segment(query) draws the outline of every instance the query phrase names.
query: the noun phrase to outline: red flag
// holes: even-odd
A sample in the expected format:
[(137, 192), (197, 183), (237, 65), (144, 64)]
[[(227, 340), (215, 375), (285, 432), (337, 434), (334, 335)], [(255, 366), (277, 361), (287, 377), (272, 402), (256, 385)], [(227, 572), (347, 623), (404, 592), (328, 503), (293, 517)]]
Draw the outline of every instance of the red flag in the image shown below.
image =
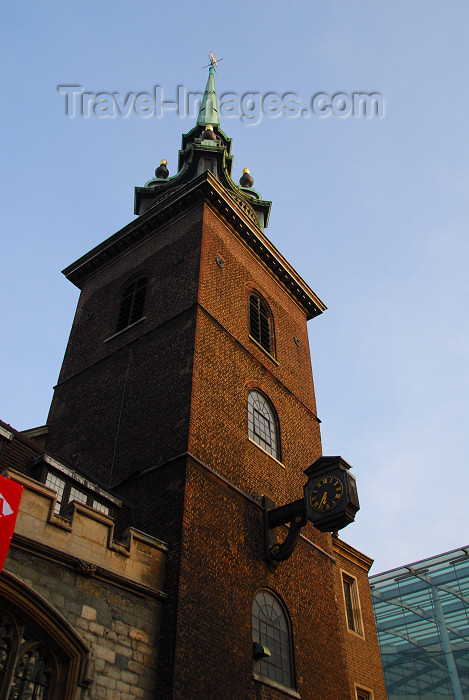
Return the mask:
[(4, 563), (10, 544), (14, 530), (23, 488), (20, 484), (10, 479), (0, 476), (0, 571), (2, 570)]

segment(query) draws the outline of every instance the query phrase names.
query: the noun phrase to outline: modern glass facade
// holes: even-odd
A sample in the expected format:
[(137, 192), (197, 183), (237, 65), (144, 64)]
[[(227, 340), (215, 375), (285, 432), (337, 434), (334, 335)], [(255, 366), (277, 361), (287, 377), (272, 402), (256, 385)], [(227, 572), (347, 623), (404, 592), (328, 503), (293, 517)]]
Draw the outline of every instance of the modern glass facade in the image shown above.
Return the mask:
[(469, 546), (370, 577), (372, 598), (388, 700), (399, 700), (410, 697), (431, 700), (454, 698), (458, 700), (469, 699)]

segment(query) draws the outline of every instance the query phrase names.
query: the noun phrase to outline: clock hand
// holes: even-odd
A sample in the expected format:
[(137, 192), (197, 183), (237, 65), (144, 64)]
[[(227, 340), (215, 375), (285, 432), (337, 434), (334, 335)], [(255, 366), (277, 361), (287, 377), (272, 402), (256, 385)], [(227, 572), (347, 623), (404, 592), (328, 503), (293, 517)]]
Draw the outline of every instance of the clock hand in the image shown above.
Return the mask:
[(327, 492), (324, 492), (323, 496), (319, 504), (321, 506), (325, 504), (327, 499)]

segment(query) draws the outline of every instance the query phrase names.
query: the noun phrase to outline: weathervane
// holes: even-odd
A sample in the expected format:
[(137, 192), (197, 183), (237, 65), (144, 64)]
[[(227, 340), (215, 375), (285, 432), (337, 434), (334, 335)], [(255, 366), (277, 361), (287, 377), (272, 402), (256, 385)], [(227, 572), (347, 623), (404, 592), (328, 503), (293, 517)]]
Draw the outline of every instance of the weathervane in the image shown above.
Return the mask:
[(214, 56), (212, 51), (211, 50), (209, 54), (207, 53), (210, 63), (205, 66), (201, 69), (204, 69), (208, 67), (211, 67), (215, 69), (215, 71), (218, 66), (218, 62), (222, 62), (223, 58), (217, 60)]

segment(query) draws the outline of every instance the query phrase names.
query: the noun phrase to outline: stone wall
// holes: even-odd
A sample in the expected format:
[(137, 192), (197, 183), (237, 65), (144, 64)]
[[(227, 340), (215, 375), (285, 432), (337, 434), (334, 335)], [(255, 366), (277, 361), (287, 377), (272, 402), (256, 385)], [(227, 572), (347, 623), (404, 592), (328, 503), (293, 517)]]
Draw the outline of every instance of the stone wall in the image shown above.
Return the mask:
[[(75, 697), (83, 699), (130, 700), (136, 698), (154, 698), (156, 691), (156, 668), (161, 605), (164, 598), (162, 589), (166, 548), (163, 543), (136, 530), (130, 529), (125, 545), (113, 541), (113, 519), (81, 504), (73, 503), (70, 521), (54, 514), (55, 494), (51, 489), (20, 474), (10, 472), (8, 476), (22, 483), (24, 487), (15, 533), (4, 569), (23, 583), (26, 597), (29, 588), (32, 596), (40, 596), (53, 610), (59, 619), (65, 620), (88, 647), (87, 669), (82, 669), (80, 681)], [(11, 611), (8, 599), (8, 582), (3, 583), (3, 606)], [(27, 625), (28, 610), (18, 612)]]

